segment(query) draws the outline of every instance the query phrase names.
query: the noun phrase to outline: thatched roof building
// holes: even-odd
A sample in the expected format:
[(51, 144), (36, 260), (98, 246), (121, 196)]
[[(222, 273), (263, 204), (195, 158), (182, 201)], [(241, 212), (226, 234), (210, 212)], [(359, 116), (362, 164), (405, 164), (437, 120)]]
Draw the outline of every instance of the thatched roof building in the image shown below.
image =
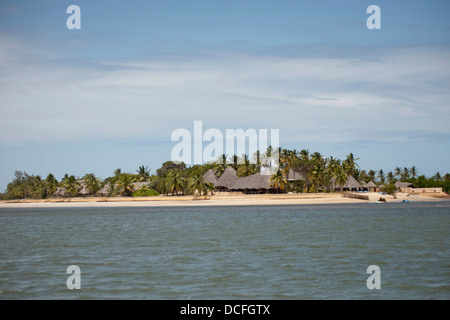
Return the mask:
[(236, 171), (231, 167), (227, 167), (215, 184), (216, 189), (219, 190), (225, 190), (232, 191), (235, 184), (239, 179), (236, 174)]
[(361, 181), (360, 183), (362, 186), (364, 191), (375, 192), (377, 187), (377, 186), (373, 181), (369, 181), (367, 184), (365, 181)]
[(54, 192), (52, 196), (58, 198), (62, 197), (66, 197), (68, 195), (66, 189), (62, 187), (57, 187), (56, 191)]
[(271, 175), (264, 175), (260, 173), (256, 173), (256, 174), (241, 178), (236, 182), (233, 188), (237, 190), (241, 190), (245, 193), (263, 193), (271, 189), (276, 189), (271, 186)]
[(80, 195), (85, 196), (89, 195), (92, 193), (86, 188), (87, 187), (83, 185), (82, 189), (78, 192)]
[(221, 176), (215, 183), (216, 190), (221, 191), (238, 191), (246, 193), (267, 193), (270, 189), (276, 189), (271, 186), (271, 175), (266, 175), (259, 173), (254, 174), (249, 176), (240, 178), (236, 176), (236, 172), (232, 167), (228, 167)]
[(110, 187), (109, 185), (105, 185), (104, 187), (97, 192), (97, 194), (107, 196), (105, 195), (109, 195), (111, 192)]
[(399, 188), (406, 188), (413, 187), (413, 184), (408, 182), (403, 182), (397, 181), (395, 184), (396, 187)]
[(364, 187), (351, 175), (349, 175), (345, 184), (341, 185), (336, 183), (336, 178), (333, 178), (332, 181), (333, 188), (334, 190), (345, 191), (359, 191), (363, 190)]
[(211, 169), (210, 168), (203, 176), (203, 177), (206, 181), (210, 183), (214, 186), (218, 180), (218, 179), (213, 170)]
[(135, 191), (145, 186), (149, 186), (150, 184), (150, 182), (134, 182), (133, 184), (132, 182), (132, 187)]
[(376, 188), (377, 186), (373, 181), (369, 181), (365, 186), (369, 188)]

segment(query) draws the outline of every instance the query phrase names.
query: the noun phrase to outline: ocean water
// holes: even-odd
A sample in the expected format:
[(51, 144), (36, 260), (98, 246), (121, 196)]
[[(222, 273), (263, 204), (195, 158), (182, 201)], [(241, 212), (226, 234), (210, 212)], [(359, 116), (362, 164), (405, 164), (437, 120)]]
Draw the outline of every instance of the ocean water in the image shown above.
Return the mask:
[[(155, 300), (178, 299), (232, 299), (450, 299), (450, 202), (430, 203), (313, 205), (287, 206), (190, 207), (66, 208), (49, 208), (0, 209), (0, 299), (150, 299)], [(80, 269), (81, 289), (69, 290), (66, 283), (69, 276), (66, 272), (69, 265), (77, 265)], [(379, 265), (380, 289), (368, 289), (367, 280), (371, 275), (366, 271), (369, 265)]]

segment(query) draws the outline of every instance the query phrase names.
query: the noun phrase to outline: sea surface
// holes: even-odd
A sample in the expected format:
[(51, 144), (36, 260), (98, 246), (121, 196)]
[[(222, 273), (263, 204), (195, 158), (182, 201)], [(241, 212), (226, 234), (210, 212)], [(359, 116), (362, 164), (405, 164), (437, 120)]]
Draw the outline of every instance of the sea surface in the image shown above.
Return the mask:
[[(279, 206), (177, 207), (65, 208), (30, 208), (0, 209), (0, 299), (150, 299), (154, 300), (183, 299), (275, 299), (450, 299), (450, 201), (432, 203), (358, 204)], [(73, 275), (67, 273), (67, 267), (77, 265), (80, 269), (80, 289), (68, 289), (66, 280)], [(379, 267), (380, 289), (368, 289), (367, 280), (372, 275), (366, 271), (371, 264)]]

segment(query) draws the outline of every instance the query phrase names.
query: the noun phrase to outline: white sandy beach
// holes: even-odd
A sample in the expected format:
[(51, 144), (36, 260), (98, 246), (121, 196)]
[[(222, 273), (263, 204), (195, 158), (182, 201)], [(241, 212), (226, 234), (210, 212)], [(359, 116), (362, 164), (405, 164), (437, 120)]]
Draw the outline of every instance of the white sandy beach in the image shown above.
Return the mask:
[(81, 198), (47, 199), (40, 200), (28, 199), (22, 200), (0, 201), (0, 208), (14, 208), (37, 207), (45, 208), (70, 207), (127, 207), (134, 206), (138, 207), (183, 206), (234, 206), (257, 205), (292, 205), (325, 204), (362, 203), (376, 203), (381, 196), (388, 203), (400, 202), (406, 198), (410, 202), (439, 201), (450, 201), (450, 196), (444, 194), (409, 196), (403, 193), (398, 193), (395, 198), (390, 195), (382, 195), (378, 193), (361, 193), (369, 196), (369, 200), (364, 200), (349, 198), (345, 198), (339, 193), (321, 193), (319, 194), (276, 194), (211, 196), (198, 198), (191, 196), (169, 196), (147, 197), (132, 197), (128, 198), (116, 197), (95, 197)]

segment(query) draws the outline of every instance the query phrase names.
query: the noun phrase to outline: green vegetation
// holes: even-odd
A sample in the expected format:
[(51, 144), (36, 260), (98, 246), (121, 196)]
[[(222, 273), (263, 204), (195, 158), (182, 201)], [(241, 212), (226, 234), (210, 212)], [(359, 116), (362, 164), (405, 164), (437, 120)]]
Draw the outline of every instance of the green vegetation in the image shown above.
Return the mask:
[(381, 189), (386, 193), (392, 195), (395, 197), (396, 197), (396, 194), (397, 188), (394, 183), (389, 183), (391, 184), (387, 185), (383, 188)]
[(132, 196), (135, 197), (150, 197), (157, 196), (159, 195), (158, 191), (154, 190), (155, 189), (142, 188), (133, 192)]
[[(40, 176), (31, 175), (21, 171), (15, 171), (13, 181), (9, 183), (5, 192), (0, 194), (0, 198), (5, 200), (30, 198), (39, 199), (54, 197), (99, 196), (134, 196), (181, 195), (204, 195), (213, 190), (213, 186), (202, 177), (210, 169), (214, 170), (218, 178), (228, 166), (235, 169), (238, 177), (245, 177), (259, 172), (262, 159), (258, 151), (253, 157), (257, 161), (250, 161), (249, 155), (231, 156), (221, 155), (216, 162), (188, 167), (183, 163), (177, 163), (167, 160), (153, 175), (147, 166), (142, 165), (133, 173), (124, 173), (120, 168), (115, 170), (112, 176), (102, 179), (96, 177), (94, 173), (89, 173), (80, 178), (73, 175), (65, 174), (59, 182), (51, 172), (44, 180)], [(450, 188), (450, 173), (442, 175), (438, 172), (430, 178), (420, 174), (419, 170), (414, 166), (410, 168), (404, 167), (395, 167), (392, 171), (386, 172), (382, 170), (360, 170), (357, 161), (353, 154), (349, 153), (344, 160), (324, 156), (318, 152), (311, 153), (306, 149), (299, 151), (279, 148), (275, 151), (270, 145), (264, 156), (272, 156), (278, 150), (279, 164), (279, 169), (271, 178), (272, 186), (280, 192), (330, 192), (332, 183), (345, 185), (351, 175), (359, 182), (373, 182), (377, 185), (385, 185), (385, 192), (395, 194), (395, 182), (399, 181), (412, 183), (416, 188), (442, 187), (444, 192), (448, 192)], [(295, 178), (296, 174), (302, 176), (301, 180)], [(286, 179), (291, 173), (295, 176)]]

